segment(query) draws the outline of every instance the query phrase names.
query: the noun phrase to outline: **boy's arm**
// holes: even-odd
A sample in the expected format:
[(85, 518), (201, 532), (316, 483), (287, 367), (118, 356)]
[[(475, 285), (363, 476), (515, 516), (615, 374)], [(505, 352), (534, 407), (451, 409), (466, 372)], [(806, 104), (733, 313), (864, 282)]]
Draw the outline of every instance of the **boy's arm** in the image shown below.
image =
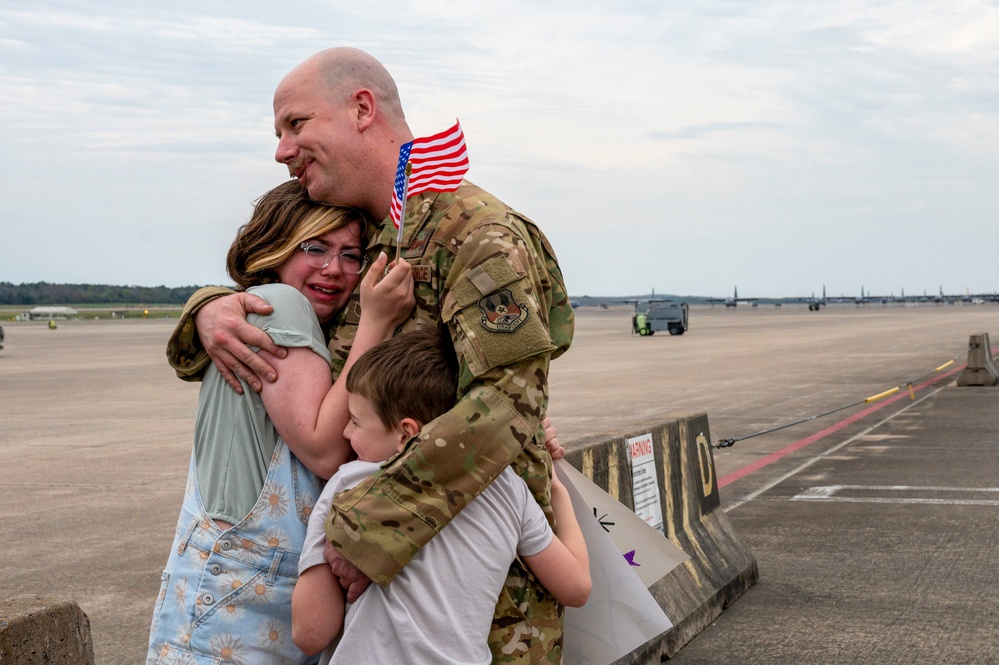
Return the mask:
[(344, 597), (340, 584), (326, 564), (313, 566), (302, 573), (297, 581), (292, 598), (292, 639), (296, 646), (308, 655), (314, 655), (323, 651), (333, 640), (342, 628), (344, 613)]
[(545, 549), (534, 555), (522, 557), (528, 567), (561, 604), (576, 607), (584, 605), (588, 599), (592, 585), (587, 548), (579, 525), (576, 519), (568, 491), (554, 474), (552, 480), (552, 505), (556, 519), (556, 535)]

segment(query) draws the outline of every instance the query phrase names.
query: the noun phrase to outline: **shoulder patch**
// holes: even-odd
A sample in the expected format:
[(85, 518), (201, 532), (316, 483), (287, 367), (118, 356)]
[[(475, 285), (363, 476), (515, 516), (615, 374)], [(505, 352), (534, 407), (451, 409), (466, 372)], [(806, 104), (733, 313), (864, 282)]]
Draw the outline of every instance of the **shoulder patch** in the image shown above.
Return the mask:
[(480, 320), (482, 326), (488, 331), (495, 332), (511, 333), (515, 331), (528, 319), (529, 311), (524, 303), (515, 302), (513, 294), (510, 289), (505, 288), (497, 292), (478, 300), (478, 306), (482, 313)]

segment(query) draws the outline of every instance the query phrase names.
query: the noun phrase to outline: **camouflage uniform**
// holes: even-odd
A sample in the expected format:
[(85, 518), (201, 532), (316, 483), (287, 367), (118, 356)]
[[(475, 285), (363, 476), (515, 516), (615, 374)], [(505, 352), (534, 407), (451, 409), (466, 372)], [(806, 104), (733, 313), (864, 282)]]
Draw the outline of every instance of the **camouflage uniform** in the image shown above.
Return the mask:
[[(573, 314), (553, 250), (534, 224), (467, 180), (453, 193), (427, 193), (408, 199), (401, 255), (414, 266), (416, 309), (402, 331), (425, 325), (439, 325), (450, 333), (460, 361), (458, 403), (452, 410), (427, 425), (387, 467), (385, 472), (336, 497), (326, 532), (336, 547), (377, 584), (387, 585), (408, 560), (509, 464), (521, 475), (552, 522), (550, 499), (551, 460), (543, 445), (544, 435), (540, 423), (548, 404), (547, 377), (549, 361), (569, 348), (573, 329)], [(561, 607), (519, 560), (514, 563), (494, 617), (490, 641), (496, 663), (561, 662)], [(169, 342), (168, 356), (181, 378), (192, 378), (208, 360), (197, 355), (194, 327), (186, 316)], [(336, 321), (329, 346), (334, 358), (334, 379), (342, 368), (355, 333), (360, 313), (356, 297)], [(368, 250), (394, 256), (396, 230), (386, 219), (370, 238)], [(187, 315), (221, 292), (217, 289), (203, 289), (188, 302)]]

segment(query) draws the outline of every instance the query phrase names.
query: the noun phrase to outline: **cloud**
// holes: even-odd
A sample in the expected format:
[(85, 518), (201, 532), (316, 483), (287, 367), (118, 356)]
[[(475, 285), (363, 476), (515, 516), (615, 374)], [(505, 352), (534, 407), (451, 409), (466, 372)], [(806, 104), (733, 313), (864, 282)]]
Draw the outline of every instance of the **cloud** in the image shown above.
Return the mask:
[[(994, 219), (999, 135), (998, 8), (984, 2), (873, 3), (854, 0), (830, 5), (772, 1), (748, 4), (720, 0), (680, 6), (637, 0), (619, 3), (517, 0), (481, 4), (434, 0), (335, 6), (322, 2), (171, 3), (60, 1), (0, 11), (0, 118), (7, 130), (0, 139), (5, 241), (0, 247), (1, 279), (180, 285), (224, 281), (224, 251), (256, 196), (288, 176), (273, 158), (271, 98), (275, 84), (293, 66), (318, 49), (339, 44), (358, 46), (380, 57), (398, 81), (410, 124), (417, 134), (430, 134), (461, 118), (472, 159), (470, 177), (536, 220), (553, 240), (573, 293), (625, 294), (649, 290), (725, 295), (735, 283), (755, 296), (821, 288), (853, 293), (859, 285), (897, 284), (915, 292), (951, 282), (981, 291), (998, 288), (984, 262), (958, 260), (958, 247), (999, 245)], [(57, 261), (38, 262), (30, 249), (64, 245)]]

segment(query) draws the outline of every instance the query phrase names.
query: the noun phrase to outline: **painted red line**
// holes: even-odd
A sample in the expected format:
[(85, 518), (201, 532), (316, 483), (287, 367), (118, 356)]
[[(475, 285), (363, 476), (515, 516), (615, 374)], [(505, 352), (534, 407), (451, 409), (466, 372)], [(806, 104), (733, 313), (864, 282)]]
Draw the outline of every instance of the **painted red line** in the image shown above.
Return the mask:
[[(808, 445), (824, 438), (908, 396), (908, 391), (900, 391), (898, 394), (879, 403), (868, 407), (849, 417), (808, 437), (804, 438), (766, 456), (749, 465), (718, 479), (718, 485), (719, 489), (747, 476)], [(926, 387), (942, 380), (965, 368), (963, 365), (915, 386), (912, 389), (917, 392)]]

